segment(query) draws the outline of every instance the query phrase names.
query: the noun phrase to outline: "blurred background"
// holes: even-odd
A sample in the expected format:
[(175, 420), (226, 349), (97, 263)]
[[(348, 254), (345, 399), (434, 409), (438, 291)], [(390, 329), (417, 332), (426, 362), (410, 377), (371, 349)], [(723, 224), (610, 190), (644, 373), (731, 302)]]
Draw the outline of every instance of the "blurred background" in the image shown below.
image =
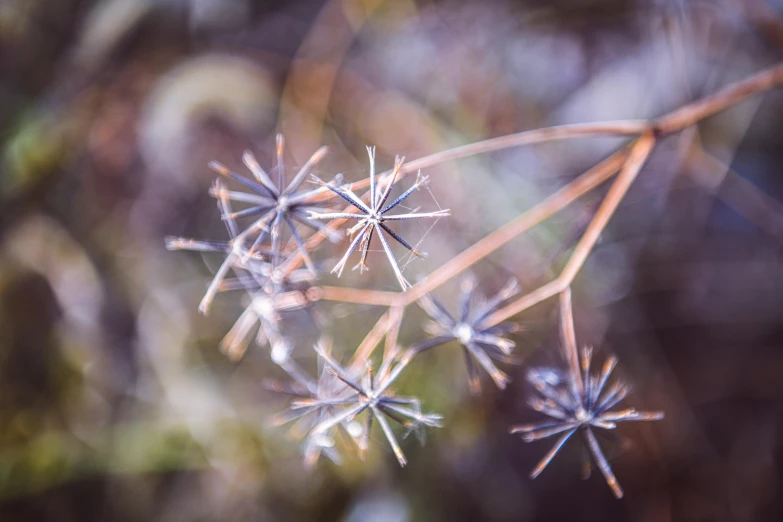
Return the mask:
[[(401, 470), (378, 431), (366, 463), (349, 456), (341, 467), (323, 459), (311, 472), (303, 468), (298, 442), (267, 420), (286, 406), (285, 398), (265, 389), (265, 378), (284, 378), (264, 347), (253, 347), (239, 364), (230, 363), (217, 347), (243, 309), (240, 296), (220, 295), (209, 317), (199, 315), (197, 305), (220, 258), (164, 250), (165, 235), (226, 239), (209, 187), (215, 176), (206, 166), (213, 159), (240, 170), (242, 150), (251, 149), (264, 167), (273, 167), (275, 132), (286, 134), (288, 177), (323, 143), (331, 149), (316, 174), (355, 182), (369, 173), (364, 145), (377, 145), (379, 169), (390, 168), (396, 154), (414, 158), (494, 136), (555, 124), (657, 116), (777, 62), (783, 57), (783, 3), (778, 0), (578, 0), (462, 2), (443, 0), (0, 0), (0, 520), (113, 521), (272, 521), (783, 520), (783, 205), (783, 93), (760, 95), (659, 144), (573, 286), (578, 341), (596, 346), (598, 360), (617, 353), (622, 375), (635, 387), (627, 405), (666, 411), (665, 421), (620, 427), (634, 447), (605, 449), (627, 497), (616, 501), (600, 475), (581, 481), (579, 444), (571, 444), (535, 482), (527, 476), (554, 441), (527, 444), (506, 432), (509, 425), (539, 419), (526, 405), (525, 367), (559, 365), (556, 302), (549, 300), (515, 318), (524, 330), (514, 336), (521, 365), (503, 367), (515, 381), (502, 393), (485, 380), (481, 397), (470, 396), (456, 345), (418, 357), (396, 386), (445, 416), (445, 428), (431, 431), (423, 447), (412, 436), (402, 444), (411, 463)], [(450, 208), (453, 216), (433, 222), (405, 224), (402, 231), (431, 255), (413, 263), (395, 249), (413, 282), (570, 181), (623, 143), (620, 139), (593, 138), (502, 151), (428, 169), (430, 185), (413, 196), (410, 207)], [(558, 272), (606, 192), (604, 186), (487, 258), (472, 270), (489, 296), (513, 275), (530, 291)], [(317, 302), (317, 324), (304, 313), (290, 317), (296, 361), (314, 372), (313, 341), (322, 332), (333, 336), (340, 358), (347, 359), (382, 308)], [(396, 284), (381, 252), (372, 252), (370, 274), (322, 278), (327, 284), (395, 291)], [(407, 312), (400, 337), (404, 345), (420, 339), (423, 313), (414, 306)], [(327, 272), (346, 245), (326, 245), (317, 255)], [(460, 284), (454, 279), (435, 293), (452, 307)]]

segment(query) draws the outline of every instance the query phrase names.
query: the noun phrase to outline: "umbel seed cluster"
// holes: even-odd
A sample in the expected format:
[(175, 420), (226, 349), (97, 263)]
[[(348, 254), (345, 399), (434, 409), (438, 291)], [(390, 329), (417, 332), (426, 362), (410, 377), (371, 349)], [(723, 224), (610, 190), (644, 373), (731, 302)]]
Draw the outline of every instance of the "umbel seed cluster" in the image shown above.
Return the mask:
[[(224, 257), (198, 308), (206, 315), (218, 293), (243, 293), (248, 304), (221, 343), (220, 350), (235, 362), (241, 359), (254, 338), (258, 346), (270, 346), (272, 359), (291, 379), (287, 382), (269, 382), (270, 387), (291, 397), (289, 408), (272, 418), (275, 424), (296, 423), (294, 433), (300, 437), (305, 464), (312, 467), (322, 454), (339, 465), (342, 459), (340, 448), (354, 448), (362, 458), (366, 456), (373, 424), (377, 423), (401, 466), (407, 462), (393, 425), (401, 426), (405, 435), (414, 432), (423, 443), (426, 428), (442, 427), (442, 416), (424, 412), (419, 398), (395, 394), (394, 384), (419, 353), (457, 343), (463, 352), (470, 392), (480, 394), (482, 370), (500, 390), (505, 388), (510, 378), (497, 364), (511, 362), (515, 343), (506, 337), (518, 329), (515, 323), (494, 321), (496, 311), (520, 291), (513, 279), (489, 299), (483, 296), (474, 277), (463, 277), (455, 310), (447, 306), (428, 291), (420, 292), (406, 280), (391, 247), (396, 242), (418, 259), (426, 256), (398, 232), (399, 221), (438, 219), (449, 215), (449, 209), (399, 211), (410, 196), (429, 181), (419, 170), (411, 186), (395, 191), (403, 179), (404, 159), (398, 157), (390, 173), (376, 174), (375, 147), (367, 147), (370, 166), (369, 179), (352, 184), (344, 183), (341, 174), (326, 182), (312, 172), (328, 152), (325, 146), (317, 150), (286, 185), (284, 138), (276, 136), (277, 166), (267, 173), (249, 151), (241, 157), (252, 178), (236, 173), (214, 161), (208, 166), (220, 175), (209, 192), (215, 198), (229, 238), (225, 240), (201, 240), (167, 237), (167, 249), (217, 253)], [(530, 475), (535, 478), (576, 431), (581, 433), (588, 452), (584, 466), (589, 473), (591, 458), (618, 498), (623, 494), (596, 439), (595, 431), (612, 432), (619, 422), (662, 419), (663, 413), (613, 409), (631, 392), (628, 384), (609, 381), (617, 360), (611, 355), (597, 374), (591, 373), (592, 349), (576, 350), (569, 289), (562, 294), (560, 320), (564, 335), (565, 369), (543, 368), (528, 370), (527, 379), (535, 391), (528, 404), (548, 420), (511, 427), (511, 433), (520, 433), (526, 442), (557, 435), (559, 440)], [(322, 266), (312, 256), (324, 238), (335, 243), (345, 239), (348, 249), (330, 271), (340, 276), (354, 252), (359, 258), (353, 270), (367, 271), (368, 251), (376, 238), (407, 301), (389, 301), (389, 310), (345, 364), (334, 358), (329, 340), (323, 337), (314, 347), (319, 372), (314, 378), (290, 357), (294, 344), (285, 330), (283, 316), (293, 310), (312, 310), (323, 290), (316, 285)], [(422, 340), (404, 348), (396, 342), (404, 307), (412, 298), (432, 319), (423, 328)], [(369, 357), (384, 338), (382, 359), (375, 369)]]

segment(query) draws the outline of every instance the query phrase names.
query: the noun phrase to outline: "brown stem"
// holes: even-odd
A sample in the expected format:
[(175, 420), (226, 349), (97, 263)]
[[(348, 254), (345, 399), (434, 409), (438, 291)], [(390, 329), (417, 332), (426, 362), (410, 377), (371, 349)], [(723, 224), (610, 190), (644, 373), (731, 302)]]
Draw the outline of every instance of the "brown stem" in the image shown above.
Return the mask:
[(323, 286), (312, 288), (312, 299), (317, 300), (336, 301), (341, 302), (380, 306), (391, 306), (398, 302), (401, 293), (345, 287)]
[(521, 297), (495, 312), (487, 319), (486, 324), (495, 325), (568, 288), (603, 230), (652, 150), (655, 140), (652, 134), (648, 133), (635, 142), (620, 174), (611, 187), (593, 219), (579, 242), (562, 272), (556, 279)]
[(568, 364), (573, 377), (580, 397), (584, 397), (584, 384), (580, 370), (578, 350), (576, 341), (573, 315), (571, 291), (570, 287), (566, 287), (560, 294), (560, 317), (561, 333), (565, 359)]
[(570, 285), (576, 275), (582, 266), (608, 222), (649, 156), (655, 144), (655, 137), (648, 132), (634, 144), (629, 156), (618, 177), (611, 187), (562, 272), (559, 279), (566, 285)]
[(348, 366), (355, 370), (360, 368), (368, 359), (385, 334), (391, 326), (392, 312), (392, 307), (387, 312), (382, 315), (373, 327), (359, 346), (353, 356)]
[(586, 172), (578, 178), (508, 223), (483, 238), (434, 271), (430, 275), (403, 294), (408, 305), (438, 287), (521, 234), (564, 208), (614, 175), (621, 167), (627, 155), (626, 149), (617, 152)]
[(723, 111), (743, 100), (756, 94), (766, 91), (783, 83), (783, 64), (778, 64), (744, 80), (731, 85), (711, 95), (675, 110), (657, 120), (653, 126), (657, 133), (667, 134), (680, 131), (708, 117)]

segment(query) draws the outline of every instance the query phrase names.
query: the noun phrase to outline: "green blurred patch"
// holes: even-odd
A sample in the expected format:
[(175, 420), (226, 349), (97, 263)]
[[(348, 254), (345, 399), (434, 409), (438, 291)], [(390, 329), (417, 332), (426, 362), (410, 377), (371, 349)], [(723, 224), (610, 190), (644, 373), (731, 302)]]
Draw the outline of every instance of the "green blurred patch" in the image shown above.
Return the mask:
[(0, 176), (0, 195), (5, 199), (15, 196), (28, 190), (39, 183), (63, 161), (66, 153), (66, 145), (62, 126), (57, 123), (52, 115), (35, 114), (24, 117), (12, 133), (2, 152), (2, 163), (3, 167)]

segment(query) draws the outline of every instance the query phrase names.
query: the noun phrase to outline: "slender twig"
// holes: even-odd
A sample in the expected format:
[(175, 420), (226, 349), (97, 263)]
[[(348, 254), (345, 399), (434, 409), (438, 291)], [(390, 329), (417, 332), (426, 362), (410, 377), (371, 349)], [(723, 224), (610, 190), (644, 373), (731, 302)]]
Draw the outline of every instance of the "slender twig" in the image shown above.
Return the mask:
[(313, 299), (319, 300), (345, 302), (349, 303), (382, 306), (391, 306), (399, 302), (399, 297), (402, 292), (392, 292), (345, 287), (321, 286), (311, 289)]
[(689, 175), (706, 190), (759, 228), (778, 240), (783, 240), (783, 206), (775, 199), (761, 191), (752, 183), (738, 174), (728, 165), (711, 154), (705, 151), (702, 145), (696, 144), (691, 158), (693, 162)]
[(653, 127), (657, 133), (668, 134), (680, 131), (700, 121), (725, 110), (749, 97), (766, 91), (783, 83), (783, 63), (764, 70), (742, 81), (733, 84), (711, 95), (675, 110), (660, 118), (654, 123)]
[[(657, 137), (681, 131), (746, 99), (783, 83), (783, 63), (765, 70), (747, 79), (729, 86), (711, 95), (681, 107), (653, 121), (629, 120), (600, 123), (567, 125), (526, 131), (470, 144), (423, 157), (405, 164), (397, 171), (400, 177), (424, 168), (472, 156), (519, 146), (594, 135), (641, 136), (633, 143), (630, 155), (623, 150), (617, 152), (556, 193), (459, 254), (400, 297), (376, 293), (330, 293), (330, 300), (368, 303), (404, 308), (426, 293), (431, 291), (599, 185), (614, 175), (622, 164), (622, 169), (559, 277), (539, 287), (492, 314), (487, 320), (487, 324), (497, 324), (567, 289), (580, 270), (602, 232), (654, 147)], [(391, 325), (388, 312), (380, 318), (355, 354), (352, 364), (362, 363), (368, 359), (375, 347)], [(302, 264), (301, 256), (293, 256), (283, 271), (290, 271)], [(313, 248), (324, 239), (319, 233), (308, 238), (307, 248)], [(369, 187), (370, 178), (352, 184), (353, 189)], [(335, 219), (328, 224), (329, 228), (338, 228), (345, 220)], [(392, 172), (387, 171), (380, 176), (382, 184)], [(349, 213), (356, 210), (351, 207), (344, 210)], [(369, 196), (369, 192), (362, 197), (365, 201)]]
[[(609, 122), (566, 125), (532, 130), (486, 140), (458, 147), (423, 157), (403, 165), (399, 172), (400, 177), (413, 172), (447, 162), (485, 153), (526, 145), (593, 135), (636, 136), (652, 129), (657, 136), (678, 132), (724, 110), (752, 96), (771, 89), (783, 83), (783, 63), (765, 70), (747, 79), (729, 86), (709, 96), (686, 105), (667, 114), (652, 122), (647, 122), (640, 120), (624, 120)], [(299, 267), (303, 260), (301, 254), (293, 257), (285, 268), (285, 273)], [(319, 234), (311, 237), (306, 246), (312, 249), (325, 239)], [(368, 187), (371, 181), (367, 179), (352, 184), (355, 189)], [(344, 220), (334, 220), (327, 226), (336, 230)], [(344, 212), (354, 212), (353, 207), (348, 207)], [(392, 171), (386, 171), (381, 177), (389, 176)], [(334, 196), (324, 193), (324, 199)]]
[(569, 286), (582, 266), (608, 222), (649, 156), (655, 144), (655, 137), (649, 133), (638, 140), (633, 147), (618, 177), (611, 187), (562, 272), (560, 279)]
[[(587, 257), (633, 181), (651, 152), (655, 142), (653, 134), (647, 133), (636, 141), (619, 175), (611, 187), (584, 234), (579, 242), (562, 272), (556, 279), (533, 292), (520, 298), (492, 314), (487, 320), (487, 324), (493, 325), (498, 324), (536, 304), (566, 289), (571, 283)], [(535, 299), (530, 298), (530, 294), (535, 294)]]
[(573, 315), (571, 289), (568, 287), (560, 293), (560, 316), (561, 334), (563, 345), (565, 359), (573, 376), (573, 381), (576, 387), (577, 396), (584, 397), (584, 384), (579, 365), (579, 356), (576, 342), (576, 338)]
[(516, 237), (558, 212), (614, 175), (621, 167), (627, 155), (626, 149), (615, 153), (558, 191), (508, 223), (483, 238), (434, 271), (428, 276), (405, 293), (406, 302), (410, 304), (436, 288), (503, 246)]
[(359, 346), (354, 354), (348, 367), (352, 369), (360, 368), (367, 361), (377, 345), (389, 329), (392, 322), (392, 307), (387, 312), (382, 315)]

